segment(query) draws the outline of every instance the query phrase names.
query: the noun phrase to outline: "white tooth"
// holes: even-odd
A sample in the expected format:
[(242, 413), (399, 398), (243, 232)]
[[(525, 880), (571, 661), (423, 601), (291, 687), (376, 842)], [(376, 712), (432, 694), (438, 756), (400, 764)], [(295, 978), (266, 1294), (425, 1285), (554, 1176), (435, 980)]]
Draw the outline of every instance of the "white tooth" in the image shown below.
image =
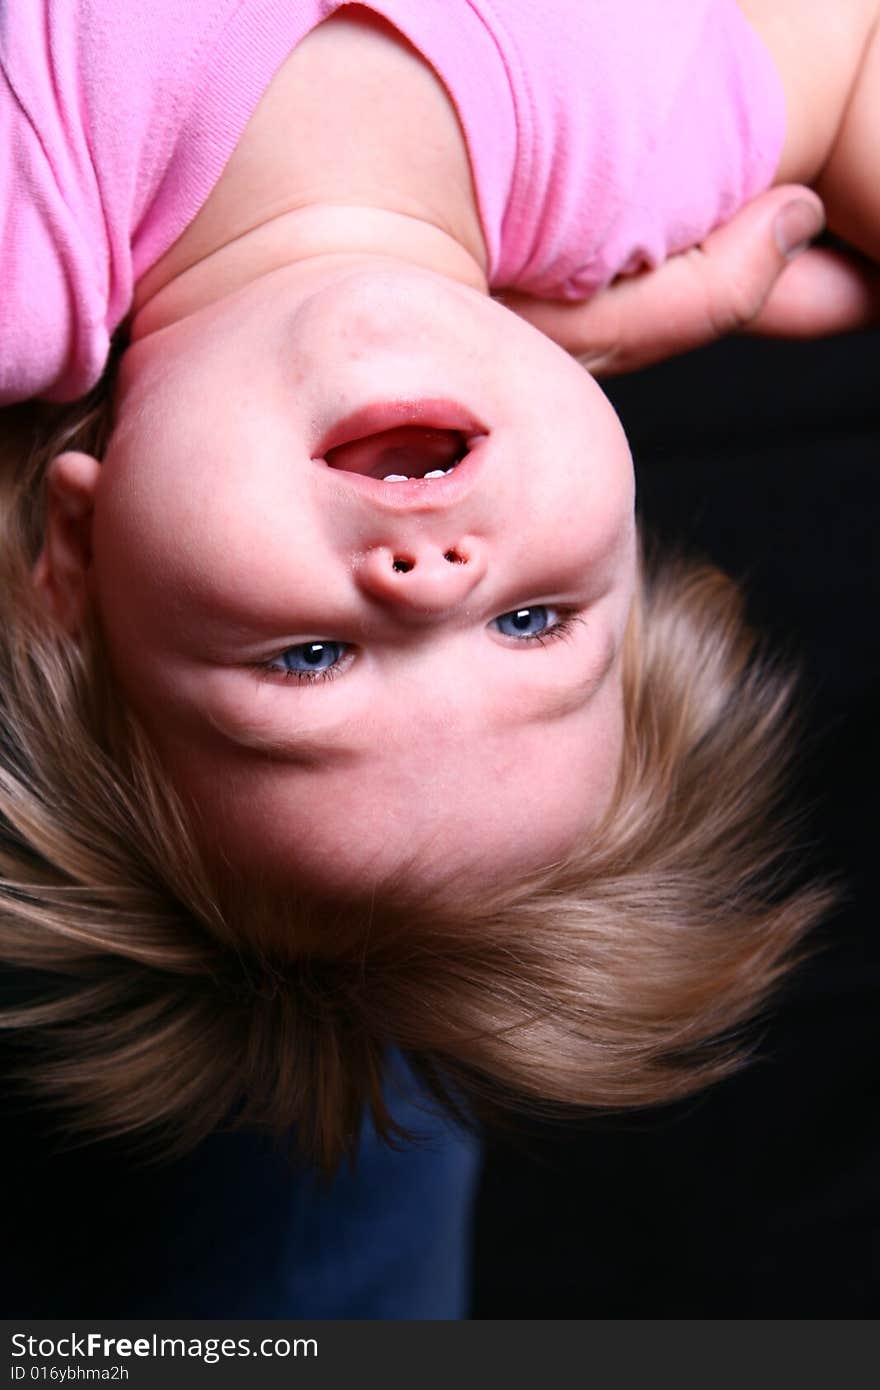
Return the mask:
[(445, 476), (447, 470), (437, 469), (424, 474), (424, 479), (426, 480), (439, 478)]
[(407, 481), (411, 479), (406, 475), (390, 474), (385, 476), (384, 481), (389, 482)]

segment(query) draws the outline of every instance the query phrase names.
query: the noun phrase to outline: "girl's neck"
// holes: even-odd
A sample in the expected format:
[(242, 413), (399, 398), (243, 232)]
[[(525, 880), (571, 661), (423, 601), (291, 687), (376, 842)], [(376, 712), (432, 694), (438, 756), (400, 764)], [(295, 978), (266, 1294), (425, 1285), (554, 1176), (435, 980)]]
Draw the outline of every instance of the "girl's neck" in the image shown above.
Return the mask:
[(487, 257), (464, 138), (451, 100), (434, 72), (391, 26), (360, 6), (347, 6), (310, 33), (282, 65), (257, 107), (210, 198), (176, 243), (137, 283), (132, 336), (143, 337), (278, 267), (329, 255), (379, 255), (422, 266), (487, 292)]

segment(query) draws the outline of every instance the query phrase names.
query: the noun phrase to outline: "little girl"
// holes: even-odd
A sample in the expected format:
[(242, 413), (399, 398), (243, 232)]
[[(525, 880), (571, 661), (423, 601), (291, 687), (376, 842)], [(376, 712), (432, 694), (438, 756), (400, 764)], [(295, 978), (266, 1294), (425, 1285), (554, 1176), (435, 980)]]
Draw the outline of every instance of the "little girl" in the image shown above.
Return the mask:
[(364, 1099), (383, 1124), (382, 1061), (389, 1040), (408, 1050), (428, 1087), (449, 1105), (521, 1094), (588, 1105), (642, 1104), (688, 1093), (733, 1065), (724, 1037), (762, 1004), (822, 901), (779, 890), (780, 836), (765, 829), (785, 742), (783, 686), (754, 670), (735, 592), (714, 572), (669, 568), (648, 581), (639, 573), (630, 454), (609, 404), (579, 364), (581, 304), (608, 283), (696, 243), (774, 179), (817, 179), (838, 230), (876, 252), (874, 190), (852, 177), (869, 130), (874, 7), (853, 1), (825, 44), (822, 18), (773, 0), (750, 15), (765, 43), (728, 0), (658, 6), (564, 0), (541, 6), (386, 0), (368, 6), (215, 0), (136, 7), (45, 2), (2, 24), (2, 400), (77, 401), (11, 482), (4, 556), (3, 954), (6, 960), (72, 978), (76, 986), (7, 1018), (11, 1025), (45, 1024), (67, 1060), (43, 1072), (42, 1085), (103, 1130), (166, 1128), (184, 1145), (228, 1118), (296, 1126), (302, 1147), (329, 1166), (353, 1143)]

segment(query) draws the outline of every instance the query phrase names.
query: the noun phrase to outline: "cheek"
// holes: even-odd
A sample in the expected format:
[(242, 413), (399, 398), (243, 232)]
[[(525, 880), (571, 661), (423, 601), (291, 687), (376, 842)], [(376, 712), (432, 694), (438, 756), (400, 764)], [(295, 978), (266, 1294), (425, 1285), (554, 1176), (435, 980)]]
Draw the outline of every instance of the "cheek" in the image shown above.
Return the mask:
[(165, 629), (192, 616), (221, 616), (226, 609), (259, 605), (292, 562), (291, 535), (296, 535), (298, 549), (307, 548), (312, 528), (302, 506), (294, 515), (288, 501), (267, 483), (258, 488), (252, 480), (243, 486), (220, 470), (206, 477), (164, 478), (161, 469), (109, 469), (97, 496), (93, 536), (93, 579), (101, 607), (108, 617), (125, 613), (150, 627), (160, 622)]
[(181, 654), (186, 654), (204, 626), (204, 609), (196, 594), (199, 577), (208, 575), (211, 565), (199, 543), (196, 528), (172, 507), (166, 506), (160, 489), (146, 485), (153, 480), (120, 473), (110, 475), (96, 502), (91, 579), (92, 596), (110, 662), (118, 682), (138, 712), (166, 699), (176, 683)]
[[(617, 440), (590, 440), (583, 430), (573, 430), (560, 440), (557, 452), (549, 455), (539, 477), (530, 482), (527, 513), (523, 529), (524, 537), (540, 533), (561, 562), (596, 567), (623, 562), (632, 547), (635, 493), (633, 468), (628, 449)], [(603, 587), (606, 581), (598, 581), (597, 587)]]
[(122, 485), (103, 490), (96, 507), (93, 541), (92, 581), (95, 598), (107, 635), (115, 645), (126, 650), (138, 643), (150, 646), (150, 634), (177, 621), (187, 592), (187, 574), (196, 555), (170, 517), (163, 514), (159, 501), (145, 488), (129, 489)]

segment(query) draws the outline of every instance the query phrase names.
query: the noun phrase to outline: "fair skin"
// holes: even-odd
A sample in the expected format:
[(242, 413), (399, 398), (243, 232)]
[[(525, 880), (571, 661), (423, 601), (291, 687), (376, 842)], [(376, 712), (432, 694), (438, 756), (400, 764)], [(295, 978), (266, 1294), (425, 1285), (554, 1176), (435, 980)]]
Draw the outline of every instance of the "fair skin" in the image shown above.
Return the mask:
[[(620, 751), (620, 650), (634, 580), (633, 482), (629, 451), (613, 412), (592, 380), (557, 348), (482, 295), (430, 272), (359, 255), (280, 269), (132, 349), (123, 379), (121, 426), (95, 479), (89, 582), (119, 679), (185, 793), (220, 820), (226, 852), (273, 875), (290, 869), (319, 886), (362, 887), (409, 858), (465, 881), (558, 858), (609, 798)], [(327, 449), (322, 442), (351, 413), (389, 399), (389, 380), (404, 417), (451, 429), (392, 428), (366, 435), (360, 445)], [(407, 485), (363, 478), (356, 472), (445, 467), (466, 446), (469, 451), (450, 478)], [(567, 640), (549, 640), (555, 622), (569, 612), (581, 618)], [(528, 641), (499, 616), (524, 609), (523, 627), (545, 641)], [(273, 324), (270, 309), (280, 301), (286, 314)], [(235, 335), (220, 331), (233, 314)]]
[[(463, 137), (449, 99), (431, 70), (382, 22), (351, 8), (316, 29), (281, 67), (202, 213), (138, 286), (118, 397), (117, 427), (103, 463), (68, 453), (52, 466), (47, 543), (36, 576), (58, 617), (75, 627), (89, 604), (98, 611), (116, 676), (214, 846), (255, 873), (342, 892), (366, 892), (403, 866), (429, 891), (453, 876), (457, 893), (504, 880), (558, 859), (599, 820), (611, 797), (622, 744), (621, 652), (635, 576), (632, 467), (622, 431), (596, 384), (555, 342), (488, 296), (485, 252)], [(457, 464), (446, 480), (422, 480), (422, 474)], [(387, 473), (417, 475), (413, 483), (382, 482)], [(283, 138), (306, 127), (310, 141)]]

